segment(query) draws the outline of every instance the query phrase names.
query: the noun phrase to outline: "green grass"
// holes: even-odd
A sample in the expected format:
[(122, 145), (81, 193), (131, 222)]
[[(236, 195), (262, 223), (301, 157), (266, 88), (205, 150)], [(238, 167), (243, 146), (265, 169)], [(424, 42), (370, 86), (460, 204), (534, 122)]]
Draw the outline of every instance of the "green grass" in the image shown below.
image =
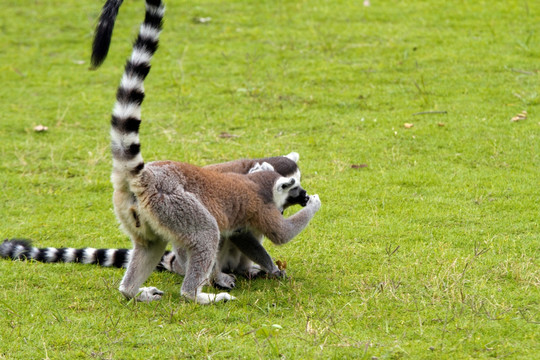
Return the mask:
[[(0, 261), (0, 359), (292, 358), (358, 358), (375, 359), (415, 358), (535, 358), (540, 351), (540, 231), (539, 227), (540, 107), (540, 9), (534, 1), (376, 1), (364, 8), (361, 1), (169, 1), (161, 46), (146, 84), (147, 96), (143, 109), (142, 143), (145, 160), (172, 159), (203, 165), (232, 159), (300, 152), (304, 188), (320, 195), (324, 206), (304, 232), (282, 248), (266, 243), (274, 258), (288, 261), (288, 281), (241, 281), (232, 293), (238, 301), (202, 307), (185, 301), (179, 294), (181, 277), (156, 272), (147, 282), (167, 292), (161, 302), (145, 304), (124, 301), (117, 289), (123, 270), (77, 265)], [(118, 18), (109, 58), (98, 72), (87, 71), (93, 28), (103, 1), (19, 1), (4, 3), (0, 20), (0, 233), (2, 237), (28, 237), (40, 246), (130, 247), (129, 240), (119, 230), (112, 209), (107, 125), (117, 85), (143, 12), (142, 1), (125, 1)], [(528, 119), (515, 123), (509, 120), (525, 109)], [(212, 17), (210, 24), (195, 24), (193, 17)], [(32, 131), (38, 123), (50, 127), (46, 134)], [(223, 131), (239, 137), (220, 138)]]

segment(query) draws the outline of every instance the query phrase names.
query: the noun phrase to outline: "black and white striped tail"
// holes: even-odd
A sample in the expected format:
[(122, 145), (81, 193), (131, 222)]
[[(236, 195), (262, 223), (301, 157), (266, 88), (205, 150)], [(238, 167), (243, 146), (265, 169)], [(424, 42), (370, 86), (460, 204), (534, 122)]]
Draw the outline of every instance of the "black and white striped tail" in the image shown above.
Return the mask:
[[(20, 239), (5, 240), (0, 246), (0, 257), (16, 260), (33, 260), (48, 263), (56, 263), (60, 262), (69, 263), (73, 262), (87, 264), (95, 264), (106, 267), (126, 268), (129, 262), (131, 256), (132, 250), (128, 249), (105, 249), (83, 248), (79, 249), (73, 248), (55, 248), (51, 247), (45, 248), (32, 247), (30, 240)], [(172, 271), (172, 264), (176, 257), (171, 251), (166, 251), (156, 269), (160, 271)]]
[(102, 9), (99, 21), (96, 27), (92, 48), (91, 64), (94, 69), (99, 67), (104, 61), (108, 53), (110, 45), (115, 22), (118, 12), (123, 0), (107, 0)]
[(111, 122), (111, 147), (113, 158), (113, 166), (115, 173), (125, 177), (136, 176), (144, 167), (144, 162), (140, 151), (139, 128), (141, 121), (141, 107), (144, 97), (144, 90), (143, 83), (150, 70), (150, 61), (158, 46), (159, 35), (162, 28), (162, 21), (165, 8), (161, 0), (146, 0), (146, 12), (144, 21), (141, 25), (138, 36), (134, 43), (132, 53), (125, 66), (125, 70), (116, 96), (117, 101), (113, 110)]

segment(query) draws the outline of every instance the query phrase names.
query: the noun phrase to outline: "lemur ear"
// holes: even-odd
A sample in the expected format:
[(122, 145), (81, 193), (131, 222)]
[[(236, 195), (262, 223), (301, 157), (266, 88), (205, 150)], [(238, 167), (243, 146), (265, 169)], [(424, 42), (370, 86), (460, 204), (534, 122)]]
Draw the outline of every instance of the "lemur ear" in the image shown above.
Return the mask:
[(257, 163), (249, 170), (248, 174), (249, 174), (261, 171), (274, 171), (274, 167), (270, 164), (266, 162), (261, 163), (263, 164)]
[(262, 171), (275, 171), (273, 166), (269, 163), (267, 162), (263, 162), (260, 166)]
[(284, 156), (295, 162), (296, 163), (298, 162), (299, 158), (299, 154), (296, 152), (292, 152)]

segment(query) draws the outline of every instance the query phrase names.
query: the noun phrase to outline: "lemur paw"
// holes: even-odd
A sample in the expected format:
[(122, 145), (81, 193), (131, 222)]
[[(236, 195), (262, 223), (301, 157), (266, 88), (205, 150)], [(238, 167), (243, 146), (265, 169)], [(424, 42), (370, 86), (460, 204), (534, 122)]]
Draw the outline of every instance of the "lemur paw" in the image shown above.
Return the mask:
[(154, 287), (144, 287), (139, 289), (139, 294), (137, 297), (137, 301), (144, 302), (150, 302), (154, 301), (159, 300), (161, 299), (164, 292)]
[(213, 279), (213, 286), (219, 289), (226, 290), (230, 290), (234, 288), (235, 286), (235, 277), (221, 272), (216, 275), (215, 279)]
[(230, 294), (224, 293), (213, 294), (207, 293), (198, 293), (195, 298), (195, 302), (202, 305), (205, 305), (222, 301), (226, 302), (229, 301), (236, 300), (236, 298)]
[(308, 202), (306, 206), (315, 208), (316, 211), (320, 209), (321, 205), (321, 202), (319, 197), (316, 193), (315, 195), (310, 195), (309, 198)]
[(268, 273), (267, 276), (268, 278), (273, 279), (286, 279), (287, 277), (286, 271), (284, 270), (275, 269), (272, 273)]
[(266, 273), (259, 267), (260, 266), (254, 265), (249, 268), (250, 269), (245, 269), (245, 270), (241, 272), (243, 276), (249, 280), (252, 280), (257, 278)]

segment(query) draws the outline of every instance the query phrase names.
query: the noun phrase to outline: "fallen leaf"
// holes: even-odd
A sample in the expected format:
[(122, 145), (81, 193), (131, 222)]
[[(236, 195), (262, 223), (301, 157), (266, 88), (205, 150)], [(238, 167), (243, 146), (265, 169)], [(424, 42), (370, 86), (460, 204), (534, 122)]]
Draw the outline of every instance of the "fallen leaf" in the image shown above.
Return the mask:
[(404, 127), (408, 129), (412, 128), (414, 125), (415, 124), (409, 123), (404, 123)]
[(312, 327), (311, 322), (309, 319), (306, 324), (306, 332), (312, 335), (316, 334), (316, 330)]
[(514, 122), (515, 122), (527, 119), (527, 110), (526, 112), (525, 110), (511, 118), (511, 121)]
[(438, 125), (440, 127), (444, 127), (445, 125), (445, 123), (439, 122)]
[(284, 259), (284, 261), (278, 260), (277, 259), (276, 264), (279, 270), (285, 270), (287, 267), (287, 263)]
[(368, 166), (367, 164), (353, 164), (352, 163), (351, 168), (356, 169), (369, 167)]
[(220, 138), (236, 138), (240, 136), (232, 134), (231, 134), (227, 132), (221, 132), (219, 135)]
[(48, 127), (40, 124), (40, 125), (35, 126), (34, 129), (35, 132), (44, 132), (48, 130)]

